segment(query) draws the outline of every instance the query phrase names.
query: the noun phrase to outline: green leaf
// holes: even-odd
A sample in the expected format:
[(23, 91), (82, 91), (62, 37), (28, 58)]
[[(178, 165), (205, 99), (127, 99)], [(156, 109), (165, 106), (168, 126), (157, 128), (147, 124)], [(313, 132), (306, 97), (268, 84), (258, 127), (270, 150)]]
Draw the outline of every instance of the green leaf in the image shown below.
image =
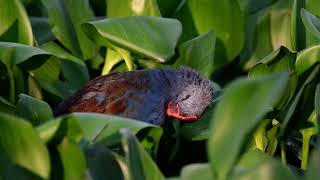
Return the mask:
[[(270, 8), (266, 8), (256, 12), (248, 17), (247, 23), (246, 40), (245, 48), (241, 54), (242, 62), (245, 63), (245, 70), (249, 69), (253, 66), (259, 61), (267, 55), (273, 51), (278, 49), (283, 46), (293, 51), (296, 51), (304, 48), (304, 35), (302, 23), (300, 17), (296, 14), (298, 13), (298, 9), (302, 6), (302, 2), (295, 0), (277, 0)], [(258, 1), (255, 3), (263, 3)]]
[(73, 113), (69, 118), (69, 119), (73, 119), (77, 121), (82, 129), (83, 129), (84, 137), (87, 140), (91, 143), (95, 143), (96, 142), (112, 135), (116, 133), (119, 129), (123, 128), (127, 128), (131, 130), (133, 133), (137, 133), (141, 130), (147, 128), (152, 128), (153, 131), (160, 131), (162, 135), (162, 129), (155, 125), (146, 123), (139, 121), (131, 119), (124, 118), (116, 116), (108, 115), (93, 113)]
[(59, 81), (59, 76), (61, 68), (61, 64), (58, 58), (53, 56), (52, 55), (44, 64), (38, 68), (29, 72), (35, 78), (39, 80), (41, 80), (52, 83)]
[(307, 124), (311, 124), (311, 126), (310, 127), (306, 127), (300, 130), (299, 130), (302, 135), (303, 142), (302, 143), (302, 152), (301, 169), (302, 169), (306, 170), (307, 168), (309, 156), (309, 152), (310, 140), (311, 137), (318, 134), (319, 129), (317, 121), (317, 117), (315, 111), (313, 111), (309, 117), (306, 123)]
[(33, 44), (33, 38), (32, 31), (28, 16), (24, 8), (22, 3), (18, 0), (13, 0), (9, 1), (5, 0), (0, 0), (0, 5), (1, 9), (0, 16), (0, 41), (14, 42), (18, 42), (24, 44), (26, 44), (32, 46)]
[(296, 65), (296, 70), (298, 74), (302, 74), (303, 73), (315, 64), (315, 63), (320, 62), (320, 44), (318, 44), (307, 48), (304, 50), (299, 52), (297, 56)]
[(39, 83), (41, 86), (43, 88), (57, 96), (63, 98), (61, 99), (66, 98), (72, 95), (73, 94), (85, 84), (89, 79), (89, 75), (87, 67), (70, 61), (61, 61), (61, 65), (62, 73), (64, 77), (64, 81), (59, 81), (56, 83), (52, 83), (40, 80), (39, 79)]
[(41, 46), (41, 48), (49, 52), (59, 58), (63, 60), (71, 61), (80, 65), (86, 66), (85, 65), (85, 63), (83, 61), (76, 57), (72, 55), (64, 49), (54, 42), (51, 41), (51, 42), (46, 43)]
[(315, 99), (315, 112), (318, 120), (319, 119), (320, 121), (320, 83), (316, 86)]
[(70, 140), (75, 142), (79, 142), (83, 138), (84, 134), (83, 130), (77, 120), (74, 119), (69, 116), (64, 116), (66, 117), (61, 117), (54, 120), (51, 120), (37, 127), (36, 131), (37, 130), (39, 135), (44, 142), (49, 143), (49, 142), (53, 143), (58, 144), (63, 141), (64, 138), (67, 137), (69, 141)]
[(156, 0), (147, 0), (143, 1), (129, 0), (124, 0), (120, 1), (116, 0), (106, 0), (107, 2), (107, 17), (116, 17), (135, 16), (161, 16), (158, 5)]
[(320, 40), (320, 18), (310, 13), (306, 10), (302, 8), (301, 11), (301, 17), (306, 28), (308, 32), (315, 36), (316, 37)]
[(47, 121), (53, 118), (53, 113), (49, 105), (45, 102), (32, 97), (24, 94), (20, 94), (19, 96), (20, 98), (16, 106), (15, 113), (19, 116), (28, 119), (32, 124), (36, 126), (46, 122)]
[[(117, 162), (117, 156), (108, 149), (104, 144), (98, 143), (93, 146), (85, 150), (86, 154), (86, 159), (88, 168), (92, 179), (124, 179), (124, 176), (121, 169), (120, 165), (121, 164)], [(108, 171), (105, 170), (108, 169)]]
[(134, 179), (139, 180), (148, 179), (146, 180), (153, 179), (155, 180), (160, 179), (164, 179), (164, 177), (161, 172), (148, 154), (143, 148), (143, 147), (137, 140), (130, 130), (126, 129), (122, 129), (121, 128), (120, 133), (122, 136), (122, 144), (126, 157), (126, 161), (128, 162), (129, 172), (133, 180)]
[(288, 168), (283, 165), (280, 161), (270, 159), (262, 162), (255, 166), (241, 173), (237, 174), (233, 176), (233, 179), (244, 180), (266, 179), (279, 180), (287, 179), (294, 180), (299, 179), (291, 173)]
[(320, 166), (320, 153), (319, 149), (320, 148), (316, 149), (313, 152), (310, 160), (311, 160), (310, 166), (307, 170), (306, 174), (306, 178), (307, 180), (311, 180), (318, 179), (318, 178), (320, 174), (319, 170)]
[(295, 17), (295, 12), (293, 11), (294, 7), (294, 1), (290, 0), (280, 0), (273, 6), (271, 11), (270, 14), (270, 26), (271, 40), (273, 48), (273, 49), (277, 49), (282, 46), (284, 46), (288, 48), (289, 49), (294, 50), (295, 40), (295, 36), (290, 35), (297, 29), (295, 29), (296, 27), (292, 25), (292, 23), (296, 23), (296, 21), (292, 21), (293, 17), (294, 15)]
[(17, 65), (22, 63), (26, 63), (26, 61), (30, 61), (28, 65), (26, 67), (33, 69), (38, 66), (44, 63), (46, 59), (50, 57), (51, 54), (39, 48), (29, 46), (21, 44), (16, 43), (4, 42), (0, 42), (0, 60), (8, 67), (12, 68), (12, 66)]
[(88, 59), (94, 57), (96, 53), (96, 47), (93, 42), (89, 40), (81, 29), (81, 24), (89, 21), (93, 20), (93, 13), (90, 8), (88, 0), (75, 1), (69, 0), (42, 0), (43, 5), (46, 7), (48, 13), (49, 21), (51, 27), (51, 31), (60, 42), (77, 57), (83, 59)]
[(18, 91), (25, 87), (24, 86), (24, 82), (21, 70), (15, 65), (17, 65), (26, 70), (33, 70), (41, 65), (50, 57), (49, 53), (41, 49), (21, 44), (16, 43), (4, 42), (0, 42), (0, 61), (5, 65), (7, 72), (7, 76), (9, 77), (10, 95), (10, 99), (11, 103), (15, 103), (16, 92), (21, 93), (25, 91)]
[(123, 58), (122, 57), (117, 51), (113, 50), (110, 48), (108, 48), (107, 54), (105, 59), (105, 63), (103, 67), (102, 74), (100, 75), (104, 75), (109, 73), (115, 65), (122, 61)]
[(79, 144), (77, 144), (71, 140), (67, 139), (69, 138), (64, 138), (63, 140), (57, 147), (59, 153), (63, 168), (63, 179), (86, 179), (86, 163), (85, 159), (84, 154)]
[(271, 156), (273, 156), (277, 148), (278, 142), (278, 130), (280, 127), (280, 123), (277, 121), (276, 120), (272, 120), (272, 123), (273, 127), (267, 132), (267, 136), (269, 143), (268, 141), (268, 145), (266, 153)]
[(266, 149), (268, 144), (267, 133), (267, 126), (269, 125), (270, 121), (270, 119), (266, 119), (259, 122), (258, 127), (257, 127), (255, 132), (254, 133), (254, 138), (256, 146), (256, 148), (262, 151), (263, 152), (265, 152)]
[(182, 170), (181, 169), (180, 179), (183, 180), (191, 180), (198, 179), (200, 178), (202, 180), (213, 180), (213, 177), (212, 172), (208, 163), (204, 164), (196, 163), (198, 164), (191, 164), (184, 166)]
[(33, 33), (35, 37), (36, 41), (36, 43), (40, 45), (47, 42), (55, 40), (55, 38), (51, 31), (48, 19), (47, 17), (30, 17), (31, 24)]
[(221, 93), (221, 89), (219, 85), (213, 82), (214, 95), (212, 104), (210, 108), (208, 108), (198, 121), (191, 123), (187, 123), (182, 126), (180, 130), (180, 133), (182, 137), (190, 141), (199, 141), (208, 139), (209, 135), (209, 125), (212, 118), (215, 110), (214, 105), (220, 100), (222, 96)]
[(123, 18), (113, 18), (86, 23), (82, 26), (88, 37), (97, 43), (101, 45), (105, 45), (110, 46), (110, 42), (122, 48), (132, 51), (160, 62), (165, 62), (169, 60), (174, 54), (174, 50), (176, 46), (177, 42), (182, 30), (181, 25), (178, 20), (164, 18), (154, 17), (127, 17)]
[[(310, 13), (316, 16), (320, 16), (320, 9), (319, 11), (320, 6), (320, 2), (316, 0), (308, 0), (306, 1), (305, 2), (305, 9)], [(307, 29), (306, 32), (306, 45), (307, 47), (312, 45), (317, 44), (320, 42), (320, 39), (312, 33)]]
[(296, 73), (295, 72), (295, 67), (296, 53), (294, 53), (290, 51), (286, 48), (285, 47), (281, 47), (275, 51), (271, 53), (260, 61), (257, 65), (252, 68), (249, 73), (249, 76), (255, 76), (260, 75), (269, 74), (273, 72), (281, 72), (286, 71), (290, 73), (289, 83), (288, 84), (286, 88), (286, 92), (279, 102), (275, 108), (275, 109), (280, 110), (281, 110), (289, 103), (293, 96), (295, 92), (298, 81), (298, 77)]
[(214, 71), (216, 69), (214, 59), (215, 45), (215, 41), (216, 39), (212, 32), (210, 32), (203, 35), (186, 42), (179, 46), (179, 52), (180, 56), (178, 60), (175, 62), (175, 66), (188, 66), (201, 72), (206, 76), (209, 77)]
[(50, 163), (49, 154), (47, 149), (45, 145), (41, 140), (34, 129), (32, 128), (31, 124), (24, 120), (20, 118), (2, 113), (0, 115), (0, 130), (1, 134), (0, 139), (0, 145), (3, 149), (0, 154), (5, 154), (10, 160), (19, 165), (25, 168), (35, 174), (45, 179), (48, 179), (50, 174)]
[(220, 66), (234, 59), (239, 54), (243, 47), (244, 43), (244, 33), (245, 29), (244, 12), (241, 10), (237, 0), (228, 0), (220, 1), (222, 0), (201, 1), (201, 3), (197, 0), (188, 0), (178, 11), (176, 15), (181, 22), (184, 30), (182, 38), (184, 40), (188, 40), (196, 36), (212, 31), (217, 37), (219, 43), (217, 45), (219, 50), (222, 50), (215, 55), (218, 59), (224, 56), (228, 59), (226, 61), (220, 60)]
[(209, 139), (208, 142), (208, 154), (212, 166), (212, 170), (217, 174), (218, 179), (223, 179), (227, 178), (240, 153), (241, 149), (244, 145), (245, 139), (249, 132), (251, 132), (256, 125), (270, 109), (277, 103), (284, 91), (289, 78), (288, 73), (283, 73), (281, 74), (278, 73), (270, 75), (246, 79), (240, 79), (232, 83), (225, 89), (223, 97), (217, 106), (212, 121)]
[(313, 81), (319, 72), (320, 67), (319, 66), (314, 67), (310, 74), (309, 73), (306, 79), (295, 96), (292, 100), (288, 105), (284, 111), (280, 114), (280, 119), (282, 124), (280, 127), (280, 132), (279, 136), (281, 137), (285, 135), (286, 131), (286, 129), (292, 118), (291, 118), (295, 111), (299, 101), (305, 89), (305, 87)]
[(260, 150), (256, 149), (253, 150), (251, 150), (242, 155), (240, 159), (234, 172), (236, 174), (238, 169), (244, 170), (242, 169), (250, 169), (255, 167), (261, 163), (272, 158), (268, 156)]
[(4, 98), (0, 96), (0, 111), (3, 112), (7, 113), (14, 114), (15, 109), (15, 105), (14, 105)]
[(176, 10), (179, 6), (182, 2), (183, 4), (183, 0), (157, 0), (157, 3), (160, 10), (162, 16), (165, 17), (172, 17)]
[(268, 7), (272, 5), (273, 3), (277, 1), (278, 0), (268, 0), (264, 1), (248, 0), (238, 0), (238, 2), (241, 8), (245, 12), (250, 15), (251, 15)]

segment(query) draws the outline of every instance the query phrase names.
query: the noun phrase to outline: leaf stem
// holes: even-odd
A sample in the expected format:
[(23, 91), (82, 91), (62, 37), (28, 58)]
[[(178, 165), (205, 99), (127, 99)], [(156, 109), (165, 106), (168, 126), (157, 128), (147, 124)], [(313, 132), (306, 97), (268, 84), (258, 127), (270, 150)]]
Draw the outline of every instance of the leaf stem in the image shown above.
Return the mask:
[(311, 139), (310, 135), (306, 134), (307, 133), (302, 133), (303, 142), (302, 143), (302, 152), (301, 165), (301, 169), (306, 170), (308, 163), (309, 153), (309, 149), (310, 137)]
[(10, 100), (12, 104), (15, 104), (15, 84), (14, 80), (13, 73), (10, 67), (6, 66), (9, 78), (10, 86)]
[(282, 162), (286, 165), (287, 164), (286, 155), (286, 145), (284, 141), (283, 140), (280, 144), (281, 152), (281, 158)]

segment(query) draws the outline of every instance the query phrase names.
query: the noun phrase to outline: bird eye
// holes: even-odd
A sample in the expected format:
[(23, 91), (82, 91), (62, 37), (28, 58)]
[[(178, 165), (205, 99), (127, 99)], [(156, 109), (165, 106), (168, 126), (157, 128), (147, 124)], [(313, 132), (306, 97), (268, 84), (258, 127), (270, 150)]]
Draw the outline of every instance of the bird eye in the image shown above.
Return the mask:
[(187, 95), (186, 97), (181, 100), (182, 101), (184, 101), (191, 97), (191, 95)]

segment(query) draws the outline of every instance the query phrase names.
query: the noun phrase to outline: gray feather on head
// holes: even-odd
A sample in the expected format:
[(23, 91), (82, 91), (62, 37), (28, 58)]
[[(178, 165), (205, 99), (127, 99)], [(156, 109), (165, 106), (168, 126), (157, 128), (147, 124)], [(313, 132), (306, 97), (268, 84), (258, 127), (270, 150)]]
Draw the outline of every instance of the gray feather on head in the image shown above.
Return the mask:
[(178, 73), (176, 81), (176, 90), (172, 92), (172, 98), (179, 106), (182, 115), (191, 116), (195, 116), (200, 117), (203, 112), (211, 103), (213, 99), (215, 92), (213, 88), (213, 83), (207, 78), (203, 75), (196, 71), (190, 68), (186, 67), (182, 67), (178, 69)]

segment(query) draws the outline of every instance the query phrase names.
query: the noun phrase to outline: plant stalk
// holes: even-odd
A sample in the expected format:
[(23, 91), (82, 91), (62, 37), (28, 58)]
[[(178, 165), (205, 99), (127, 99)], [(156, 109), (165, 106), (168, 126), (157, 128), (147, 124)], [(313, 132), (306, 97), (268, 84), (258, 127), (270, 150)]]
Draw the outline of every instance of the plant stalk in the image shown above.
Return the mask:
[(310, 135), (308, 135), (304, 133), (302, 133), (303, 142), (302, 143), (302, 150), (301, 165), (301, 169), (305, 170), (307, 169), (309, 154), (309, 149), (310, 137), (311, 139)]
[(10, 86), (10, 100), (12, 104), (15, 104), (15, 85), (13, 73), (11, 69), (9, 68), (11, 67), (6, 66), (9, 78)]
[(283, 164), (284, 162), (285, 166), (287, 164), (286, 155), (286, 146), (285, 142), (282, 141), (280, 144), (281, 152), (281, 158)]

